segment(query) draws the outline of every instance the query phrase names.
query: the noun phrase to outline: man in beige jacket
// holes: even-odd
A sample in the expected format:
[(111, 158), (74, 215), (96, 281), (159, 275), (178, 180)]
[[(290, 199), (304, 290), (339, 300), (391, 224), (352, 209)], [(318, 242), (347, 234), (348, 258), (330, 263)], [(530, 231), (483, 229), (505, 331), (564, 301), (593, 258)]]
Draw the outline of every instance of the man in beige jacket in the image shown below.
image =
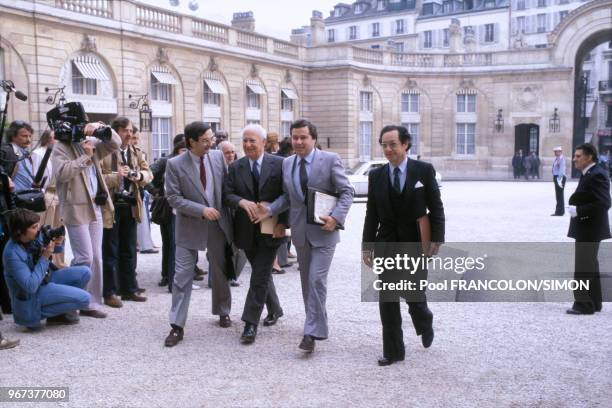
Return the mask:
[(136, 278), (136, 263), (137, 223), (141, 222), (143, 202), (140, 189), (152, 181), (153, 177), (148, 164), (140, 150), (131, 144), (133, 133), (133, 125), (127, 117), (118, 117), (112, 122), (111, 126), (117, 133), (121, 139), (121, 145), (119, 150), (108, 156), (102, 161), (102, 173), (115, 208), (114, 224), (109, 228), (105, 227), (103, 237), (103, 262), (104, 286), (103, 293), (106, 304), (112, 307), (120, 307), (123, 305), (116, 295), (121, 295), (121, 300), (144, 302), (148, 299), (142, 295), (143, 290), (139, 288)]
[[(110, 141), (102, 142), (88, 139), (78, 144), (58, 141), (53, 148), (52, 159), (53, 176), (55, 180), (61, 218), (67, 229), (73, 254), (72, 266), (85, 265), (91, 268), (91, 277), (87, 289), (91, 296), (90, 309), (81, 311), (81, 315), (100, 318), (106, 317), (106, 314), (96, 309), (102, 302), (103, 277), (102, 260), (102, 235), (103, 227), (112, 227), (114, 210), (112, 201), (108, 197), (108, 189), (101, 175), (100, 160), (119, 149), (122, 139), (113, 131)], [(85, 130), (86, 135), (92, 134), (94, 129), (103, 125), (99, 123), (92, 123)]]

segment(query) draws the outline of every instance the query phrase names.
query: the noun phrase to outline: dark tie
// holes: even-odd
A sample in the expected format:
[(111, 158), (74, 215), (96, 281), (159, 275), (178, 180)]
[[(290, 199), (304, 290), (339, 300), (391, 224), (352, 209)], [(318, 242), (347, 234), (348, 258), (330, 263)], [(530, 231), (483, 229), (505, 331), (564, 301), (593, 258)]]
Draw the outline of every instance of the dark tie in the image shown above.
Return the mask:
[(399, 173), (400, 175), (400, 170), (397, 166), (395, 169), (394, 167), (394, 176), (393, 187), (395, 191), (399, 194), (401, 194), (400, 180)]
[(304, 196), (306, 199), (307, 193), (308, 177), (306, 169), (306, 160), (303, 158), (300, 162), (300, 167), (299, 171), (300, 183), (301, 189)]
[(207, 180), (206, 176), (206, 172), (204, 164), (204, 157), (203, 155), (200, 159), (200, 181), (205, 191), (206, 189)]
[(252, 173), (253, 183), (254, 193), (254, 197), (255, 201), (259, 201), (259, 184), (260, 178), (259, 165), (257, 161), (253, 161)]

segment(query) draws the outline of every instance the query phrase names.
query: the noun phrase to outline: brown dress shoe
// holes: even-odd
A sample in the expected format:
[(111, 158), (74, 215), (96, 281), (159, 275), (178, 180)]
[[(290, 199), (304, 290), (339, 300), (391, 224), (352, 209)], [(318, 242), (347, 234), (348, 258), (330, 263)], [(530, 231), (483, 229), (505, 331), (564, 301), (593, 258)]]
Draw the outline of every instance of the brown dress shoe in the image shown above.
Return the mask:
[(220, 327), (225, 328), (227, 328), (231, 326), (231, 320), (229, 316), (227, 315), (223, 315), (225, 316), (220, 316), (219, 323)]
[(182, 328), (178, 327), (173, 327), (170, 332), (169, 334), (166, 338), (164, 343), (165, 347), (172, 347), (176, 345), (181, 341), (183, 340), (184, 332)]
[(119, 297), (115, 295), (110, 295), (112, 296), (105, 297), (104, 300), (104, 304), (110, 307), (116, 308), (120, 308), (124, 305), (123, 304), (119, 298)]
[(89, 317), (102, 319), (107, 317), (107, 314), (99, 310), (93, 309), (88, 309), (84, 310), (80, 310), (80, 316), (84, 316)]
[(133, 293), (129, 294), (125, 294), (121, 296), (121, 298), (124, 302), (125, 301), (144, 302), (147, 301), (147, 297), (141, 295), (137, 293)]

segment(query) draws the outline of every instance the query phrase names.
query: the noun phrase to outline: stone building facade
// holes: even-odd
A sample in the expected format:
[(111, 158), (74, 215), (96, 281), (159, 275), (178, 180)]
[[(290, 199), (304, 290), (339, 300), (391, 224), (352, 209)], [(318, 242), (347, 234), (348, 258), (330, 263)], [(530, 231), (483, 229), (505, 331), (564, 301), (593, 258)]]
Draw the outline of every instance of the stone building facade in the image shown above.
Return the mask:
[[(318, 125), (321, 148), (338, 152), (349, 167), (363, 160), (382, 157), (377, 141), (381, 127), (390, 123), (406, 123), (415, 137), (414, 153), (435, 164), (446, 178), (506, 178), (510, 172), (510, 159), (516, 148), (536, 149), (546, 166), (551, 163), (553, 146), (562, 145), (568, 153), (575, 141), (573, 87), (581, 69), (574, 69), (589, 49), (612, 35), (612, 0), (588, 1), (567, 15), (548, 36), (546, 48), (523, 48), (484, 52), (399, 52), (395, 49), (368, 49), (351, 44), (327, 43), (322, 15), (316, 13), (311, 20), (311, 46), (298, 45), (245, 30), (152, 8), (134, 1), (70, 0), (0, 1), (0, 75), (15, 82), (17, 88), (29, 94), (28, 103), (10, 100), (9, 117), (30, 120), (38, 131), (45, 127), (47, 89), (65, 85), (66, 99), (83, 101), (92, 119), (110, 120), (116, 113), (130, 116), (137, 124), (138, 110), (128, 109), (135, 95), (149, 94), (154, 114), (154, 129), (144, 146), (154, 158), (168, 151), (171, 138), (192, 120), (206, 120), (229, 132), (232, 140), (237, 143), (242, 126), (257, 121), (268, 129), (287, 136), (290, 121), (303, 116)], [(558, 127), (552, 125), (555, 111), (559, 117)]]

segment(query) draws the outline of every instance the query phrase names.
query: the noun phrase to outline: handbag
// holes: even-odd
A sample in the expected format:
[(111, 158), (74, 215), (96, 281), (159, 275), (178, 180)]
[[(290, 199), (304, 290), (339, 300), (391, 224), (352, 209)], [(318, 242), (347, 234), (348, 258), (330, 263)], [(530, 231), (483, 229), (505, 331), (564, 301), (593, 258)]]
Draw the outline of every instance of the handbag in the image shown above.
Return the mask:
[(171, 222), (172, 213), (172, 209), (167, 199), (163, 196), (159, 196), (154, 199), (151, 205), (151, 221), (159, 225), (168, 224)]
[(17, 208), (22, 208), (30, 210), (36, 212), (42, 212), (46, 211), (45, 197), (43, 192), (39, 189), (27, 189), (15, 193), (14, 200), (15, 204)]

